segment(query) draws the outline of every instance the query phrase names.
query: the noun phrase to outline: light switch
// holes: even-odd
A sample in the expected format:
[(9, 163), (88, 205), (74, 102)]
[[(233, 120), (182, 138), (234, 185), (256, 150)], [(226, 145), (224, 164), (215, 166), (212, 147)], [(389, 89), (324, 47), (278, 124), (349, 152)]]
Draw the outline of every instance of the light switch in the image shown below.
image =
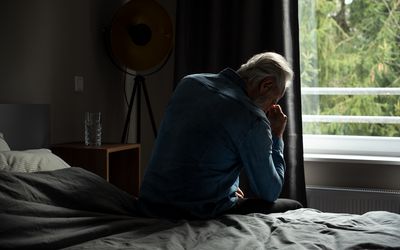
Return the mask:
[(74, 87), (74, 91), (77, 92), (83, 92), (84, 86), (84, 77), (82, 76), (75, 76)]

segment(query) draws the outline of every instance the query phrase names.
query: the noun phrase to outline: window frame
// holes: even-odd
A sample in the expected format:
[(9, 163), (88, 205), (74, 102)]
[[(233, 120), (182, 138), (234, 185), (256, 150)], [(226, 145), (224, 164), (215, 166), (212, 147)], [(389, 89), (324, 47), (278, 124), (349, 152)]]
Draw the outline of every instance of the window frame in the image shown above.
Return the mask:
[[(368, 136), (338, 135), (327, 135), (303, 134), (303, 145), (306, 161), (312, 161), (327, 160), (331, 161), (382, 162), (390, 164), (400, 165), (400, 137)], [(346, 88), (314, 87), (301, 87), (302, 96), (307, 95), (316, 95), (320, 96), (325, 95), (395, 95), (400, 96), (400, 88), (374, 88), (350, 87)], [(302, 114), (303, 120), (303, 124), (309, 122), (326, 122), (359, 123), (399, 124), (398, 125), (400, 131), (400, 116), (365, 116), (315, 115), (310, 115)], [(316, 7), (314, 3), (308, 7), (315, 10)], [(317, 46), (316, 41), (314, 46)]]

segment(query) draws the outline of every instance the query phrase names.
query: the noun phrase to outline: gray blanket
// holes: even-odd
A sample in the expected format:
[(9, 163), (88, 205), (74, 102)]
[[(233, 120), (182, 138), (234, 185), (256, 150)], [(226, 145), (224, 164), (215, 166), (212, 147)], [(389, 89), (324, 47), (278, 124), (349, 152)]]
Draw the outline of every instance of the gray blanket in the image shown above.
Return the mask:
[(175, 250), (182, 249), (400, 249), (400, 215), (382, 211), (371, 212), (361, 215), (326, 213), (311, 209), (303, 209), (267, 215), (260, 214), (240, 215), (226, 215), (214, 220), (192, 221), (182, 220), (174, 221), (139, 217), (136, 212), (135, 199), (97, 176), (80, 168), (69, 168), (54, 171), (31, 173), (15, 173), (0, 171), (0, 249), (171, 249)]

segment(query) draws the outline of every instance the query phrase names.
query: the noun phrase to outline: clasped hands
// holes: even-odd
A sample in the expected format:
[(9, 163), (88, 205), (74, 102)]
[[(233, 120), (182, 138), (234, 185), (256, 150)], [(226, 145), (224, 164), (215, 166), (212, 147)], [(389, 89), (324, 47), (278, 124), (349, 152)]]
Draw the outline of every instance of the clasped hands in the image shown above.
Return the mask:
[(244, 194), (242, 190), (238, 187), (237, 191), (235, 193), (236, 197), (240, 198), (241, 199), (245, 198), (244, 197)]

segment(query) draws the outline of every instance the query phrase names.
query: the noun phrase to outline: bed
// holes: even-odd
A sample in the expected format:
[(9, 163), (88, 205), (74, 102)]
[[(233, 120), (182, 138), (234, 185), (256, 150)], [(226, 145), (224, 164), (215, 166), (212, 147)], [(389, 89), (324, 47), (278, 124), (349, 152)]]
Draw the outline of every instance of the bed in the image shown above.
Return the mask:
[(180, 249), (400, 249), (400, 214), (382, 211), (372, 211), (361, 215), (338, 213), (328, 213), (309, 208), (304, 208), (283, 213), (238, 215), (226, 215), (210, 220), (171, 220), (139, 217), (136, 212), (136, 199), (98, 176), (81, 168), (69, 165), (46, 148), (37, 148), (13, 149), (8, 142), (7, 133), (0, 130), (0, 203), (0, 249), (171, 249), (175, 250)]

